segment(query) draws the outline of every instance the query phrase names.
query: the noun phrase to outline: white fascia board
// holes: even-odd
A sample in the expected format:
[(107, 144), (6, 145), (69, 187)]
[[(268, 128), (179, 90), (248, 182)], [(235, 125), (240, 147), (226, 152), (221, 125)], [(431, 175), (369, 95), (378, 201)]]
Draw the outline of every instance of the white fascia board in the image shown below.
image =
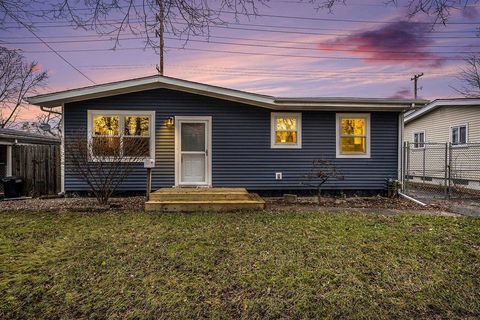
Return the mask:
[(27, 98), (27, 101), (32, 104), (48, 107), (52, 107), (66, 103), (116, 95), (159, 88), (164, 88), (203, 95), (239, 102), (266, 107), (270, 107), (273, 103), (273, 98), (246, 92), (203, 84), (173, 78), (153, 76), (155, 77), (149, 77), (87, 87), (49, 94), (36, 96)]
[(439, 99), (435, 100), (422, 108), (411, 113), (406, 116), (404, 121), (406, 123), (410, 122), (423, 115), (437, 108), (444, 106), (480, 106), (480, 99), (462, 98), (457, 99)]

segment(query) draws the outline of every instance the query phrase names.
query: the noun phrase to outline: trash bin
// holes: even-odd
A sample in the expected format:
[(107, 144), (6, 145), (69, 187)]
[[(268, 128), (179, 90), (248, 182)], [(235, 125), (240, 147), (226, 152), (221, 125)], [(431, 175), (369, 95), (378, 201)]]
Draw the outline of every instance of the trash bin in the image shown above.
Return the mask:
[(1, 179), (3, 184), (4, 190), (4, 197), (7, 198), (16, 198), (21, 196), (23, 191), (23, 179), (12, 176), (10, 176), (2, 179)]

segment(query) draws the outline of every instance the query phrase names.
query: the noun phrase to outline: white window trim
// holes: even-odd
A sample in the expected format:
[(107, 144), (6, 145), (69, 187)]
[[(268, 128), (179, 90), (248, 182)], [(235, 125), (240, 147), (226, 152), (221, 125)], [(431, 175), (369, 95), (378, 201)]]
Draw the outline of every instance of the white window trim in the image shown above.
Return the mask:
[[(468, 123), (460, 123), (462, 124), (458, 124), (450, 126), (449, 135), (449, 142), (450, 142), (452, 147), (455, 148), (457, 148), (468, 147), (469, 139), (469, 128)], [(453, 144), (453, 129), (461, 127), (464, 126), (466, 127), (466, 139), (465, 144)]]
[[(124, 122), (123, 118), (126, 116), (148, 116), (150, 119), (150, 154), (148, 157), (131, 159), (130, 161), (128, 157), (123, 158), (127, 162), (141, 162), (146, 159), (155, 159), (155, 111), (144, 111), (122, 110), (87, 110), (87, 129), (88, 131), (87, 138), (91, 147), (92, 138), (93, 118), (95, 115), (110, 116), (119, 116), (119, 130), (120, 136), (123, 135)], [(91, 157), (90, 161), (94, 162), (102, 160), (108, 161), (108, 157), (101, 158), (99, 157)], [(93, 150), (89, 150), (89, 153), (92, 154)]]
[[(371, 131), (370, 129), (371, 117), (370, 113), (336, 113), (336, 158), (371, 158)], [(340, 148), (340, 135), (341, 129), (340, 127), (342, 118), (364, 118), (366, 121), (366, 142), (367, 146), (365, 154), (342, 154)]]
[[(424, 130), (420, 130), (413, 132), (412, 135), (413, 148), (411, 149), (418, 150), (425, 149), (426, 145), (426, 131)], [(424, 137), (423, 147), (415, 147), (416, 142), (415, 141), (415, 134), (418, 134), (423, 133)]]
[[(302, 113), (288, 112), (271, 112), (271, 149), (302, 149)], [(296, 118), (297, 122), (297, 143), (293, 144), (277, 144), (276, 141), (276, 121), (275, 121), (277, 117), (285, 117)]]

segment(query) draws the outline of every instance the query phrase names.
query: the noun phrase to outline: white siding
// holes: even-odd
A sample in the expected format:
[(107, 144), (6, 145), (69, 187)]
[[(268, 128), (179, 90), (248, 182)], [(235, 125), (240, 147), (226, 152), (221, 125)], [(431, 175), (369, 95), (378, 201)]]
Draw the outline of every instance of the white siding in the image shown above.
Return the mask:
[(413, 133), (419, 131), (425, 130), (426, 136), (426, 142), (449, 142), (450, 138), (450, 127), (453, 126), (463, 124), (468, 124), (468, 136), (467, 138), (469, 143), (480, 143), (480, 106), (445, 106), (432, 111), (425, 115), (410, 122), (405, 125), (404, 140), (409, 142), (413, 142)]

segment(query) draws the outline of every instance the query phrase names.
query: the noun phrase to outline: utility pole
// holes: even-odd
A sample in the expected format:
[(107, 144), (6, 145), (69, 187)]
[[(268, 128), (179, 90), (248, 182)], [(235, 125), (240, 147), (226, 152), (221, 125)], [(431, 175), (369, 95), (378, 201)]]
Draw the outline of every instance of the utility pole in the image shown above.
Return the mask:
[(418, 79), (424, 75), (423, 71), (422, 73), (418, 74), (416, 74), (409, 80), (414, 81), (414, 99), (417, 99), (418, 91)]
[(156, 0), (158, 5), (159, 5), (159, 13), (157, 16), (157, 20), (159, 23), (159, 29), (156, 33), (156, 34), (159, 38), (159, 45), (160, 63), (156, 68), (160, 75), (163, 76), (164, 74), (164, 25), (165, 27), (164, 20), (165, 16), (164, 7), (164, 0)]

